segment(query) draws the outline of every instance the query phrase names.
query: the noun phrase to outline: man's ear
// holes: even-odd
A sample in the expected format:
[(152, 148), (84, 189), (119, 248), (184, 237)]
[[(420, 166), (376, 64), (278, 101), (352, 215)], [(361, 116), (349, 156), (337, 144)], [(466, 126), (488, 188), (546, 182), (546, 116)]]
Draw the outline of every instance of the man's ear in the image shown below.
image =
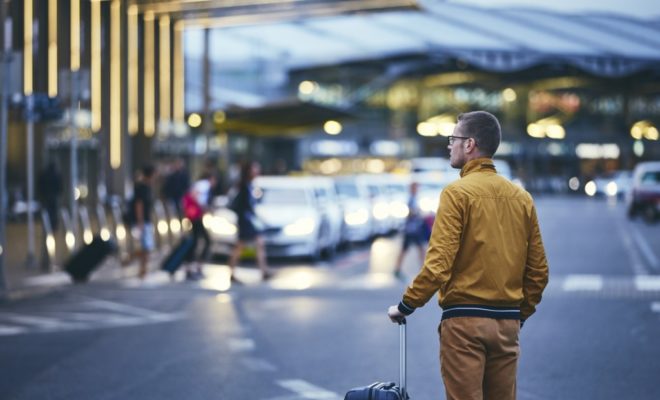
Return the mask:
[(466, 140), (464, 141), (465, 151), (468, 154), (474, 153), (472, 152), (476, 151), (476, 142), (473, 140)]

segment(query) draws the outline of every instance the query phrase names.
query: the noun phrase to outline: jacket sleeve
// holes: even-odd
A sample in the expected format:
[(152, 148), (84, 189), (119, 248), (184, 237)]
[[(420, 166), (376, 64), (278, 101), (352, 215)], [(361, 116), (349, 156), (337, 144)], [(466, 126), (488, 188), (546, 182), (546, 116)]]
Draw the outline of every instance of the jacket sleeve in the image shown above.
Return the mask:
[(421, 270), (412, 283), (407, 289), (399, 306), (399, 310), (406, 315), (411, 314), (415, 308), (425, 305), (437, 291), (443, 289), (451, 276), (451, 270), (458, 251), (463, 230), (464, 216), (464, 204), (459, 193), (451, 186), (447, 186), (440, 196), (440, 204), (436, 215), (424, 264)]
[(549, 269), (542, 240), (535, 207), (532, 205), (531, 218), (530, 235), (528, 239), (527, 260), (523, 280), (523, 301), (521, 305), (521, 319), (526, 320), (535, 312), (536, 306), (541, 301), (542, 293), (548, 282)]

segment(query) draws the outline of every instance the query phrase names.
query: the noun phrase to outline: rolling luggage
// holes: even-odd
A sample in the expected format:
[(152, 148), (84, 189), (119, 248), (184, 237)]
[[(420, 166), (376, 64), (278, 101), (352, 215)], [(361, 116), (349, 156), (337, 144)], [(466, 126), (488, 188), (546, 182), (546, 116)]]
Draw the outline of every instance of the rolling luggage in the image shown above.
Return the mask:
[(105, 240), (96, 234), (90, 244), (85, 245), (70, 257), (66, 262), (63, 269), (68, 272), (74, 282), (79, 283), (87, 281), (92, 271), (99, 266), (104, 259), (110, 254), (116, 250), (115, 244), (110, 240)]
[(368, 386), (351, 389), (345, 395), (344, 400), (409, 400), (406, 385), (406, 322), (404, 318), (399, 324), (400, 338), (400, 368), (399, 385), (397, 386), (395, 382), (376, 382)]
[(171, 251), (161, 264), (161, 270), (165, 271), (172, 275), (177, 271), (185, 260), (189, 258), (193, 250), (194, 238), (190, 235), (185, 235), (180, 241)]

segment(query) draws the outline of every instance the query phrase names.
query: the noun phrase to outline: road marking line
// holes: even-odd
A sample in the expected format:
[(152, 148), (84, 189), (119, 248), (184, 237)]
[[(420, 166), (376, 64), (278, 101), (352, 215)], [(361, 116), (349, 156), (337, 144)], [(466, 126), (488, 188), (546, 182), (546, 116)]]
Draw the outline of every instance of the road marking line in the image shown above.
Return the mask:
[(660, 314), (660, 302), (652, 302), (651, 304), (651, 308), (652, 312), (659, 312)]
[(634, 280), (635, 288), (640, 291), (660, 291), (660, 276), (642, 275), (637, 275)]
[(603, 285), (603, 280), (602, 276), (598, 275), (568, 275), (564, 281), (562, 287), (563, 291), (598, 291), (602, 289)]
[(256, 348), (255, 342), (251, 339), (229, 339), (228, 343), (229, 349), (235, 352), (252, 351)]
[(658, 268), (658, 259), (655, 255), (650, 246), (644, 237), (639, 232), (635, 227), (631, 225), (631, 231), (642, 253), (651, 267), (655, 270)]
[(0, 336), (6, 336), (19, 334), (24, 333), (28, 330), (26, 329), (21, 327), (9, 326), (0, 325)]
[(45, 317), (39, 317), (9, 313), (1, 313), (0, 318), (39, 329), (42, 330), (55, 331), (78, 329), (88, 327), (87, 324), (76, 322), (65, 322), (57, 319)]
[(297, 394), (301, 399), (323, 399), (336, 400), (344, 398), (335, 393), (316, 386), (303, 380), (281, 380), (275, 382), (280, 386)]
[(151, 321), (162, 322), (172, 321), (181, 317), (176, 314), (166, 314), (132, 306), (126, 304), (97, 299), (89, 299), (88, 304), (104, 309), (136, 315)]
[(246, 358), (240, 361), (245, 367), (251, 370), (256, 372), (265, 371), (272, 372), (277, 371), (277, 367), (272, 364), (266, 360), (257, 358)]
[(636, 247), (634, 246), (633, 241), (629, 233), (627, 228), (623, 226), (623, 225), (619, 219), (617, 219), (617, 229), (622, 239), (625, 248), (630, 258), (633, 271), (636, 275), (642, 275), (647, 273), (643, 265), (643, 262)]

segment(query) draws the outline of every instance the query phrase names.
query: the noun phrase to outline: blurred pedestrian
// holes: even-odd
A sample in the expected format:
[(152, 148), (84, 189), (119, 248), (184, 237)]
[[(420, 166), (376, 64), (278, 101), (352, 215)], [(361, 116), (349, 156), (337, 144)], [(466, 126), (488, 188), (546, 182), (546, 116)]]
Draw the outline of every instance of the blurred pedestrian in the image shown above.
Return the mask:
[(134, 235), (138, 240), (139, 246), (136, 253), (139, 260), (139, 276), (141, 280), (147, 276), (149, 255), (153, 250), (155, 246), (154, 231), (152, 223), (153, 199), (153, 186), (155, 175), (155, 168), (151, 165), (147, 165), (142, 168), (134, 187), (134, 196), (131, 204), (134, 214), (134, 225), (133, 229)]
[[(205, 172), (193, 185), (189, 192), (184, 195), (182, 203), (185, 217), (191, 222), (193, 243), (189, 258), (190, 262), (186, 272), (186, 278), (190, 280), (199, 279), (203, 277), (203, 263), (208, 261), (210, 248), (210, 236), (204, 224), (204, 215), (208, 212), (211, 199), (211, 193), (215, 184), (215, 177)], [(201, 239), (203, 246), (199, 255), (197, 249)]]
[(175, 206), (177, 212), (179, 217), (183, 217), (182, 208), (181, 210), (183, 196), (186, 194), (190, 186), (190, 177), (187, 169), (185, 165), (184, 160), (180, 158), (176, 158), (173, 162), (171, 171), (166, 176), (163, 184), (162, 193), (166, 200)]
[(411, 182), (409, 189), (410, 191), (408, 201), (408, 214), (404, 223), (403, 236), (403, 244), (395, 266), (394, 275), (400, 279), (402, 276), (402, 266), (405, 255), (410, 246), (415, 246), (418, 252), (420, 263), (423, 263), (427, 239), (427, 228), (420, 209), (417, 198), (418, 186), (417, 182)]
[(58, 230), (58, 219), (57, 214), (59, 202), (59, 197), (61, 196), (63, 189), (62, 177), (56, 164), (52, 161), (50, 161), (39, 174), (38, 181), (39, 190), (41, 195), (41, 203), (47, 212), (52, 231), (55, 232)]
[(504, 400), (516, 398), (516, 377), (519, 352), (519, 332), (524, 322), (533, 314), (548, 280), (548, 267), (534, 204), (530, 194), (496, 173), (492, 158), (502, 138), (498, 120), (488, 112), (478, 111), (459, 115), (453, 134), (449, 139), (450, 165), (461, 170), (461, 178), (445, 187), (442, 192), (426, 258), (422, 269), (405, 292), (400, 303), (387, 309), (392, 322), (398, 322), (426, 303), (436, 292), (443, 312), (439, 329), (441, 370), (448, 400), (465, 399), (491, 399)]
[(269, 279), (273, 276), (266, 263), (266, 259), (265, 246), (260, 227), (261, 224), (255, 212), (255, 199), (253, 193), (252, 181), (260, 172), (260, 165), (256, 162), (246, 162), (241, 169), (239, 184), (237, 193), (231, 202), (230, 207), (236, 214), (238, 218), (238, 240), (230, 257), (229, 264), (232, 281), (237, 282), (234, 269), (246, 244), (254, 242), (256, 247), (257, 262), (261, 272), (263, 281)]

